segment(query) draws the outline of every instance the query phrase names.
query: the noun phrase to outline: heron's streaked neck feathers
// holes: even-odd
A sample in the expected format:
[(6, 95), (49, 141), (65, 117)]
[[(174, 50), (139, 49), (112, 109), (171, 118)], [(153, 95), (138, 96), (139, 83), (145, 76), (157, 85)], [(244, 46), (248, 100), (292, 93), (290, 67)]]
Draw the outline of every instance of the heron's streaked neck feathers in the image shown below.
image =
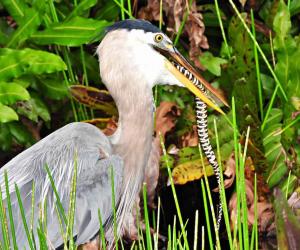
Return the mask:
[(145, 170), (149, 157), (152, 143), (153, 125), (153, 104), (152, 91), (150, 90), (141, 93), (142, 90), (136, 88), (131, 90), (129, 95), (118, 98), (117, 104), (119, 113), (118, 129), (112, 137), (113, 149), (114, 154), (120, 155), (124, 161), (124, 173), (122, 194), (117, 213), (118, 221), (123, 222), (125, 221), (126, 225), (119, 223), (119, 230), (122, 232), (125, 226), (128, 230), (130, 226), (127, 224), (128, 220), (132, 214), (135, 202), (139, 196), (139, 194), (144, 177)]

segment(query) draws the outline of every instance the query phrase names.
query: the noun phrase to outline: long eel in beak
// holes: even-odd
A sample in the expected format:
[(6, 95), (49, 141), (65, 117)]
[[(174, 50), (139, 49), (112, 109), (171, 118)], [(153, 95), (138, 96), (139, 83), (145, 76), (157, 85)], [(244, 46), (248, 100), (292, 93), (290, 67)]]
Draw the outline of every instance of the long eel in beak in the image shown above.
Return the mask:
[[(221, 94), (206, 81), (198, 72), (178, 51), (175, 47), (171, 46), (164, 49), (157, 49), (160, 53), (164, 55), (166, 59), (165, 62), (165, 66), (177, 79), (180, 82), (190, 90), (196, 97), (196, 112), (197, 130), (198, 134), (199, 142), (203, 151), (214, 170), (215, 175), (219, 186), (219, 190), (221, 190), (220, 170), (216, 156), (213, 150), (209, 139), (207, 123), (207, 106), (209, 106), (216, 110), (222, 114), (225, 114), (220, 107), (216, 104), (215, 100), (223, 103), (224, 105), (229, 106), (224, 96)], [(221, 195), (219, 195), (219, 199), (217, 221), (217, 230), (219, 230), (220, 225), (222, 218), (223, 211), (221, 199)]]
[[(197, 70), (184, 58), (176, 48), (173, 46), (167, 49), (155, 48), (157, 51), (166, 57), (165, 64), (166, 69), (172, 73), (178, 81), (182, 83), (186, 87), (196, 96), (204, 102), (210, 107), (222, 114), (225, 114), (220, 107), (216, 103), (216, 101), (222, 103), (226, 106), (229, 107), (228, 103), (225, 97), (209, 83), (205, 80)], [(184, 74), (179, 71), (177, 67), (182, 67), (189, 72), (188, 77)], [(197, 85), (191, 80), (195, 78), (199, 81)]]

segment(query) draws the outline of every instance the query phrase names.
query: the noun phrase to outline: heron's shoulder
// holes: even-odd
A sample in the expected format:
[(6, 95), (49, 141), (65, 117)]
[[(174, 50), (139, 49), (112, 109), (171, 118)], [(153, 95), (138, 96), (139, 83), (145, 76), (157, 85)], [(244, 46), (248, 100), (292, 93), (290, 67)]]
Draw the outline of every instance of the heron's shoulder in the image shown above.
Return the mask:
[(68, 124), (61, 128), (57, 130), (48, 136), (43, 139), (44, 140), (48, 142), (49, 141), (62, 141), (71, 143), (78, 143), (76, 144), (82, 143), (82, 145), (98, 144), (103, 145), (109, 145), (111, 144), (109, 139), (108, 138), (100, 129), (93, 125), (87, 123), (81, 122), (74, 122), (69, 124)]

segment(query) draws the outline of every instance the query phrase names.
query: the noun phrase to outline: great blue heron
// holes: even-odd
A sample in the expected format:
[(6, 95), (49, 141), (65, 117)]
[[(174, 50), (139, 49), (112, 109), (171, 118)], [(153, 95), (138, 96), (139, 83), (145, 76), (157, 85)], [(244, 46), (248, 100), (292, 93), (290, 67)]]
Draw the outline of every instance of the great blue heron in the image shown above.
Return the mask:
[[(212, 101), (211, 96), (224, 102), (224, 98), (207, 83), (178, 51), (168, 37), (159, 29), (147, 21), (139, 20), (127, 20), (116, 23), (108, 28), (107, 32), (97, 50), (99, 61), (101, 78), (115, 101), (119, 112), (118, 129), (112, 136), (107, 137), (97, 128), (89, 124), (78, 122), (69, 124), (59, 129), (46, 137), (14, 158), (1, 168), (0, 177), (3, 200), (7, 200), (4, 182), (4, 173), (7, 171), (18, 248), (28, 248), (27, 237), (23, 225), (16, 195), (15, 183), (20, 190), (26, 218), (29, 224), (31, 213), (32, 184), (35, 183), (35, 196), (33, 228), (34, 235), (37, 239), (38, 218), (40, 212), (39, 205), (46, 204), (47, 215), (43, 215), (47, 220), (47, 236), (49, 245), (57, 247), (63, 244), (55, 203), (56, 197), (53, 192), (51, 184), (45, 169), (45, 164), (49, 168), (65, 211), (68, 212), (71, 184), (75, 161), (78, 169), (76, 201), (75, 223), (73, 232), (77, 245), (85, 243), (95, 236), (99, 229), (98, 210), (100, 210), (107, 240), (111, 242), (113, 238), (112, 221), (112, 203), (110, 169), (113, 168), (116, 207), (117, 232), (121, 237), (124, 226), (124, 219), (131, 211), (136, 197), (140, 190), (151, 147), (153, 127), (153, 101), (152, 88), (157, 84), (168, 84), (186, 87), (200, 99), (209, 106), (222, 113), (222, 110)], [(196, 80), (190, 82), (189, 77)], [(184, 70), (189, 74), (182, 74)]]

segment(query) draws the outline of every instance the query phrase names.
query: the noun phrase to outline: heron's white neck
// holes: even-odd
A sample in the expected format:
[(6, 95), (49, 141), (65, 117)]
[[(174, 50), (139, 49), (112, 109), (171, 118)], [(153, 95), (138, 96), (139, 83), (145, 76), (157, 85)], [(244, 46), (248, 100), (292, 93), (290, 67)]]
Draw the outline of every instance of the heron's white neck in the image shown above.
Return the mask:
[(152, 91), (150, 90), (141, 92), (143, 90), (133, 89), (128, 96), (128, 91), (124, 97), (118, 97), (117, 102), (116, 102), (119, 114), (118, 129), (111, 137), (111, 141), (113, 145), (113, 149), (114, 153), (122, 157), (124, 161), (124, 174), (129, 176), (132, 172), (136, 176), (136, 171), (144, 172), (144, 169), (148, 159), (151, 146), (153, 130), (153, 104)]
[[(118, 129), (111, 138), (114, 154), (121, 156), (124, 161), (124, 172), (122, 195), (118, 210), (119, 221), (123, 222), (125, 217), (130, 214), (138, 197), (144, 177), (145, 170), (149, 157), (152, 143), (153, 127), (153, 104), (152, 89), (141, 89), (137, 86), (133, 89), (127, 90), (125, 95), (122, 94), (118, 96), (113, 96), (116, 101), (119, 113)], [(121, 231), (125, 225), (119, 225)]]

